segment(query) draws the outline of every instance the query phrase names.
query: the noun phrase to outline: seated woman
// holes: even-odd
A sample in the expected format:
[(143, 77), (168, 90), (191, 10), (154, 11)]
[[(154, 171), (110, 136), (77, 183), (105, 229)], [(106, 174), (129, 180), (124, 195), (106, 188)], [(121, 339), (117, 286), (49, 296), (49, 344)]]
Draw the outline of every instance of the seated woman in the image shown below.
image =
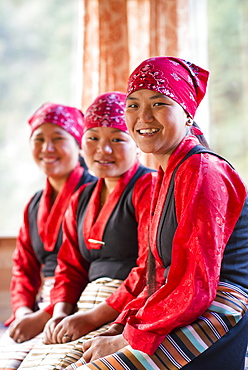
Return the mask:
[[(99, 96), (86, 111), (82, 144), (84, 158), (88, 167), (100, 179), (79, 189), (72, 198), (63, 224), (64, 240), (58, 258), (55, 285), (51, 292), (51, 300), (54, 306), (53, 316), (46, 325), (43, 340), (47, 345), (40, 343), (35, 346), (22, 365), (22, 369), (33, 367), (50, 368), (62, 368), (76, 360), (82, 356), (82, 336), (90, 333), (88, 337), (93, 335), (92, 331), (98, 328), (102, 331), (108, 328), (107, 324), (115, 319), (126, 305), (145, 285), (145, 277), (137, 281), (137, 276), (144, 272), (147, 254), (147, 224), (153, 187), (157, 173), (141, 165), (138, 159), (139, 150), (128, 132), (124, 118), (126, 94), (118, 92), (109, 92)], [(78, 301), (79, 312), (74, 313)], [(56, 345), (50, 343), (61, 343)]]
[(175, 57), (156, 57), (143, 61), (129, 77), (125, 118), (131, 135), (140, 149), (146, 153), (152, 153), (160, 164), (157, 183), (152, 200), (149, 233), (150, 250), (148, 284), (138, 297), (128, 304), (105, 336), (99, 336), (83, 343), (83, 360), (88, 363), (78, 369), (141, 369), (234, 370), (243, 370), (248, 334), (248, 226), (248, 211), (247, 190), (237, 173), (226, 160), (201, 146), (196, 138), (190, 134), (190, 129), (195, 112), (205, 93), (209, 73), (196, 65)]
[[(28, 203), (24, 211), (23, 223), (20, 229), (13, 257), (14, 263), (11, 284), (11, 299), (13, 314), (6, 323), (10, 328), (2, 338), (0, 346), (0, 368), (8, 367), (14, 369), (18, 367), (32, 345), (29, 340), (42, 332), (46, 323), (51, 316), (52, 312), (50, 304), (49, 293), (54, 281), (54, 271), (57, 264), (57, 255), (62, 242), (62, 220), (72, 194), (82, 185), (96, 179), (87, 170), (83, 159), (80, 155), (81, 141), (83, 130), (83, 114), (78, 109), (60, 104), (46, 103), (36, 111), (29, 121), (31, 132), (30, 144), (33, 157), (36, 164), (47, 177), (45, 188), (34, 195)], [(21, 346), (16, 344), (24, 342)]]

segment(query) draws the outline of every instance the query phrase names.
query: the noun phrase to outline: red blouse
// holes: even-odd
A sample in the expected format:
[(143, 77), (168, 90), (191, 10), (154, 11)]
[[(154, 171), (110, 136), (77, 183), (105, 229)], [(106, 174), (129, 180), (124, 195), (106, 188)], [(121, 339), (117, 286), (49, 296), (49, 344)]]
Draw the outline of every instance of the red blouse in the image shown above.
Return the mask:
[[(23, 222), (18, 235), (16, 247), (13, 255), (14, 267), (13, 265), (11, 285), (10, 289), (11, 293), (11, 300), (13, 313), (10, 319), (6, 321), (5, 325), (9, 325), (15, 318), (15, 312), (19, 307), (26, 306), (34, 310), (37, 295), (42, 284), (41, 269), (41, 264), (37, 258), (33, 248), (30, 236), (28, 211), (32, 198), (26, 206), (24, 211)], [(65, 212), (72, 194), (80, 181), (84, 175), (84, 169), (78, 164), (72, 172), (58, 195), (54, 204), (51, 204), (52, 187), (47, 179), (46, 186), (43, 192), (39, 206), (37, 222), (40, 236), (46, 250), (52, 250), (56, 242), (63, 218)], [(45, 311), (52, 313), (52, 307), (47, 307)]]
[(224, 160), (207, 153), (194, 155), (187, 159), (179, 168), (176, 174), (174, 195), (178, 227), (175, 233), (172, 246), (172, 260), (167, 280), (161, 285), (161, 277), (164, 270), (162, 261), (158, 254), (156, 243), (158, 227), (172, 172), (190, 149), (199, 143), (195, 137), (187, 135), (171, 155), (165, 174), (160, 168), (157, 183), (153, 198), (150, 225), (150, 245), (156, 260), (157, 276), (160, 283), (158, 290), (147, 299), (146, 288), (142, 291), (138, 298), (132, 301), (115, 322), (126, 324), (123, 333), (125, 338), (133, 348), (149, 354), (153, 354), (166, 335), (174, 329), (188, 324), (194, 321), (208, 308), (215, 297), (220, 274), (221, 263), (225, 247), (239, 217), (246, 197), (246, 189), (238, 175)]

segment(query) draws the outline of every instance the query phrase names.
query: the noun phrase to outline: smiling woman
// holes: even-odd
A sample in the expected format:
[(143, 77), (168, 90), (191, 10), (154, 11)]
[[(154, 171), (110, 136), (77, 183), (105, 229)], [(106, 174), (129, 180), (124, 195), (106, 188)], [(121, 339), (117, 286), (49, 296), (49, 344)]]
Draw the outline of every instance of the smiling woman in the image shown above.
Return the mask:
[(202, 146), (191, 130), (195, 113), (206, 91), (209, 72), (196, 65), (176, 57), (155, 57), (143, 61), (130, 76), (128, 82), (126, 120), (130, 133), (140, 149), (152, 153), (160, 163), (156, 185), (151, 204), (148, 237), (149, 251), (147, 284), (125, 308), (107, 332), (83, 343), (83, 358), (67, 370), (77, 368), (81, 370), (98, 369), (134, 369), (141, 370), (145, 368), (165, 370), (185, 369), (190, 370), (228, 369), (243, 370), (247, 343), (248, 305), (248, 202), (247, 189), (232, 165), (219, 155)]
[(34, 347), (28, 357), (22, 364), (22, 370), (34, 367), (44, 369), (49, 368), (62, 368), (82, 357), (82, 342), (95, 334), (107, 330), (110, 322), (116, 318), (126, 304), (136, 295), (136, 291), (140, 289), (137, 285), (137, 275), (142, 273), (143, 279), (138, 281), (142, 287), (145, 282), (145, 269), (147, 253), (147, 223), (156, 172), (138, 162), (139, 150), (128, 132), (124, 117), (126, 94), (116, 91), (99, 95), (85, 112), (82, 146), (85, 161), (89, 169), (100, 178), (91, 184), (81, 187), (73, 197), (64, 220), (64, 241), (59, 254), (54, 287), (51, 292), (51, 300), (54, 307), (53, 316), (46, 324), (43, 341)]
[(58, 193), (72, 170), (77, 165), (79, 154), (79, 145), (72, 135), (67, 132), (62, 128), (58, 127), (52, 123), (44, 123), (33, 132), (31, 139), (31, 149), (34, 160), (41, 170), (45, 173), (53, 187)]
[[(184, 125), (184, 121), (187, 121), (187, 115), (181, 106), (171, 99), (163, 94), (148, 90), (144, 90), (140, 89), (127, 97), (126, 119), (131, 133), (138, 146), (146, 153), (150, 153), (152, 149), (155, 157), (160, 163), (163, 158), (164, 166), (165, 166), (170, 155), (185, 135), (187, 126)], [(181, 130), (183, 126), (186, 130)]]
[(23, 221), (18, 237), (13, 259), (14, 263), (11, 287), (12, 316), (6, 323), (9, 327), (8, 332), (3, 336), (0, 346), (0, 369), (9, 366), (15, 370), (38, 338), (37, 335), (43, 330), (44, 326), (51, 316), (52, 311), (49, 294), (54, 282), (54, 272), (57, 265), (57, 255), (62, 243), (62, 221), (72, 194), (82, 185), (94, 179), (88, 172), (83, 160), (79, 155), (83, 130), (83, 113), (76, 108), (52, 103), (46, 103), (35, 112), (29, 121), (31, 132), (30, 144), (34, 160), (40, 169), (47, 177), (45, 188), (34, 195), (25, 207)]

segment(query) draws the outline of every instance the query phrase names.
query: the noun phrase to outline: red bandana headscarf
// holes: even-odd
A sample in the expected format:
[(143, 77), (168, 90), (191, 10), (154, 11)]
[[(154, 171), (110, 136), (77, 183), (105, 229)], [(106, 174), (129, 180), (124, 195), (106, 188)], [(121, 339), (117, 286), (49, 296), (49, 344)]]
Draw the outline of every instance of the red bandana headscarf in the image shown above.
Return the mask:
[(38, 127), (44, 123), (52, 123), (58, 125), (74, 137), (78, 143), (81, 148), (81, 143), (83, 131), (83, 126), (84, 116), (82, 112), (78, 109), (73, 107), (67, 106), (60, 104), (49, 103), (45, 103), (35, 112), (28, 122), (31, 128), (31, 136)]
[(169, 97), (175, 101), (193, 118), (198, 107), (205, 94), (209, 75), (209, 72), (194, 64), (178, 58), (172, 57), (155, 57), (143, 61), (133, 72), (129, 77), (128, 84), (127, 95), (141, 89), (146, 89), (156, 91)]
[(126, 103), (126, 94), (121, 92), (115, 91), (102, 94), (98, 96), (86, 111), (84, 119), (84, 132), (91, 128), (98, 127), (111, 127), (116, 128), (128, 133), (128, 130), (125, 121), (124, 115), (124, 111)]

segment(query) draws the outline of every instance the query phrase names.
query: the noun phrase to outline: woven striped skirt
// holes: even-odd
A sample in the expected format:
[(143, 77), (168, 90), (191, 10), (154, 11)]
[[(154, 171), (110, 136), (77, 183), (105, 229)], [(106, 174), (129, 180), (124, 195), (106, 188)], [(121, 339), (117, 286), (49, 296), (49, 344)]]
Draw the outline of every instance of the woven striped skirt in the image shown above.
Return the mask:
[(127, 346), (118, 352), (84, 365), (82, 360), (67, 368), (67, 370), (75, 369), (82, 370), (143, 370), (147, 369), (152, 370), (176, 370), (182, 368), (186, 370), (243, 370), (244, 367), (248, 336), (248, 314), (247, 309), (248, 301), (248, 297), (243, 291), (236, 287), (226, 283), (220, 283), (218, 289), (216, 297), (208, 310), (193, 323), (184, 327), (176, 329), (168, 335), (158, 348), (152, 357), (140, 351), (132, 349), (131, 346)]
[[(42, 341), (42, 339), (34, 346), (19, 368), (21, 370), (28, 369), (51, 370), (58, 369), (60, 370), (81, 358), (82, 354), (82, 343), (84, 340), (92, 338), (95, 334), (100, 333), (108, 329), (110, 324), (109, 323), (81, 338), (71, 342), (63, 344), (57, 344), (45, 345)], [(106, 278), (100, 278), (87, 285), (78, 302), (78, 311), (88, 311), (106, 299), (120, 286), (122, 282), (121, 280)]]
[[(14, 370), (18, 368), (24, 359), (31, 350), (36, 343), (42, 338), (42, 334), (40, 334), (34, 338), (28, 341), (21, 343), (16, 343), (9, 335), (8, 329), (1, 338), (0, 345), (0, 370)], [(38, 298), (37, 304), (39, 309), (43, 309), (50, 304), (50, 292), (54, 284), (54, 277), (44, 278), (44, 281), (41, 292), (40, 296)]]

